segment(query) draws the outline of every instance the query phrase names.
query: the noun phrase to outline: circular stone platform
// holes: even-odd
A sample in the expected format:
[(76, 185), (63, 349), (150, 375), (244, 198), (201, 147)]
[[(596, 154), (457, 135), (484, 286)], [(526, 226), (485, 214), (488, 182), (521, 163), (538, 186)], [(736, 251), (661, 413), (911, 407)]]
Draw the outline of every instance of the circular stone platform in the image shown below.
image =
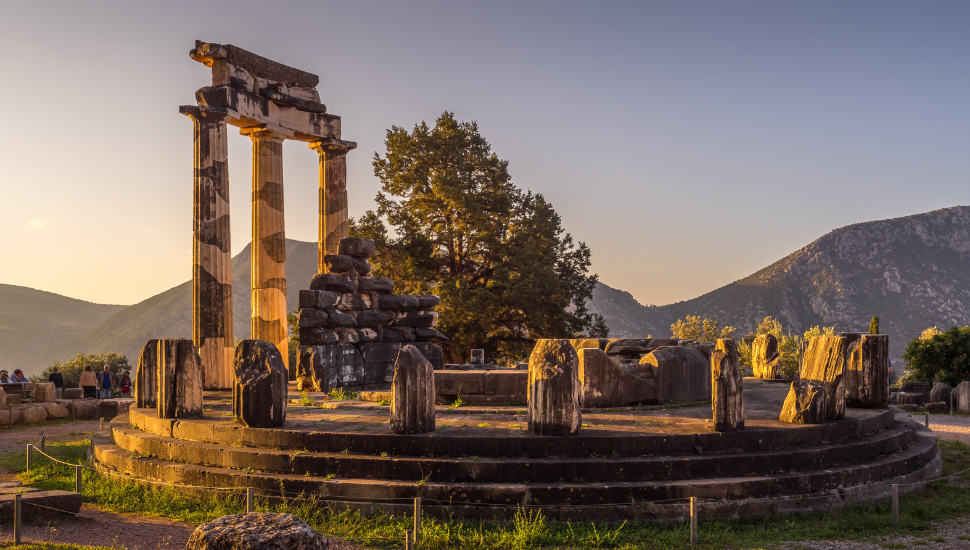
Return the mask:
[(744, 516), (834, 508), (889, 496), (892, 483), (914, 483), (900, 489), (913, 491), (939, 475), (941, 464), (935, 436), (896, 408), (876, 410), (848, 409), (844, 420), (817, 425), (791, 425), (777, 420), (788, 386), (745, 378), (746, 429), (720, 434), (711, 430), (711, 405), (584, 410), (581, 434), (569, 437), (540, 436), (528, 432), (525, 407), (437, 407), (437, 432), (418, 435), (397, 435), (390, 431), (388, 407), (360, 401), (329, 401), (321, 394), (309, 394), (320, 406), (298, 406), (299, 394), (293, 390), (284, 429), (244, 428), (233, 420), (229, 393), (206, 393), (205, 418), (173, 421), (155, 418), (154, 409), (134, 409), (110, 422), (112, 439), (95, 440), (93, 454), (97, 467), (141, 479), (211, 487), (252, 487), (268, 491), (306, 492), (366, 511), (405, 512), (411, 505), (409, 499), (421, 495), (427, 512), (467, 517), (508, 518), (521, 506), (540, 506), (547, 517), (562, 519), (678, 519), (686, 514), (685, 496), (699, 497), (703, 516)]

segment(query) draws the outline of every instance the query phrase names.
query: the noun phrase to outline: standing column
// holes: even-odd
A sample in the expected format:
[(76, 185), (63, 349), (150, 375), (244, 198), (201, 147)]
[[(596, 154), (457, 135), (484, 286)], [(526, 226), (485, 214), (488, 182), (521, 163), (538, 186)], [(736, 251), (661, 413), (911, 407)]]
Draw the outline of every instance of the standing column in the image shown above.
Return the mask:
[(282, 159), (283, 136), (267, 130), (243, 130), (253, 141), (252, 247), (251, 252), (252, 322), (252, 338), (266, 341), (275, 345), (282, 356), (284, 365), (288, 365), (285, 259), (286, 255), (284, 224), (284, 205)]
[(348, 151), (356, 147), (356, 143), (339, 140), (311, 142), (308, 146), (319, 153), (319, 226), (318, 249), (318, 273), (326, 272), (324, 258), (325, 254), (338, 254), (339, 243), (341, 239), (349, 236), (348, 225), (348, 206), (346, 186), (347, 174), (346, 155)]
[(204, 389), (215, 390), (231, 388), (234, 339), (233, 329), (232, 278), (230, 247), (229, 188), (227, 162), (227, 126), (221, 116), (203, 115), (197, 108), (182, 111), (193, 119), (194, 125), (194, 139), (193, 276), (193, 343), (199, 349), (204, 375)]

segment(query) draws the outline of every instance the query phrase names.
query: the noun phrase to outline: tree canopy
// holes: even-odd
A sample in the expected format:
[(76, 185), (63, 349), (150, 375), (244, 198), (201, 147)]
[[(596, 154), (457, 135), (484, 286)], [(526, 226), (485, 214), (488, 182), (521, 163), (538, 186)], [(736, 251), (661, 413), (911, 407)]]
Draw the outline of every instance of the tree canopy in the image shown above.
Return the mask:
[(970, 326), (965, 327), (952, 327), (942, 332), (928, 330), (908, 344), (903, 354), (903, 358), (907, 362), (905, 380), (935, 382), (942, 382), (954, 386), (965, 380), (970, 379)]
[[(32, 382), (46, 382), (53, 371), (53, 367), (59, 367), (59, 371), (62, 375), (65, 388), (78, 388), (81, 373), (86, 365), (90, 365), (95, 373), (102, 372), (103, 366), (107, 364), (116, 381), (120, 379), (122, 371), (133, 371), (126, 356), (115, 352), (94, 354), (84, 354), (79, 352), (76, 357), (63, 363), (56, 361), (45, 369), (40, 375), (31, 377)], [(130, 372), (133, 380), (135, 372)]]
[(378, 252), (371, 258), (375, 274), (395, 279), (395, 292), (416, 294), (431, 293), (441, 296), (438, 328), (451, 339), (444, 346), (450, 360), (464, 363), (471, 348), (482, 348), (494, 358), (518, 359), (525, 356), (538, 338), (606, 337), (608, 330), (601, 316), (590, 312), (586, 306), (598, 277), (589, 273), (591, 250), (582, 242), (577, 244), (562, 227), (560, 217), (542, 195), (522, 191), (512, 183), (507, 161), (498, 158), (474, 122), (458, 122), (451, 112), (444, 112), (431, 128), (423, 121), (410, 131), (396, 126), (387, 131), (385, 156), (374, 153), (373, 167), (383, 186), (376, 199), (378, 208), (351, 222), (351, 235), (375, 239)]
[(736, 328), (731, 326), (719, 327), (719, 322), (711, 319), (688, 315), (685, 319), (676, 321), (671, 327), (672, 335), (677, 338), (709, 342), (713, 342), (719, 339), (731, 338)]

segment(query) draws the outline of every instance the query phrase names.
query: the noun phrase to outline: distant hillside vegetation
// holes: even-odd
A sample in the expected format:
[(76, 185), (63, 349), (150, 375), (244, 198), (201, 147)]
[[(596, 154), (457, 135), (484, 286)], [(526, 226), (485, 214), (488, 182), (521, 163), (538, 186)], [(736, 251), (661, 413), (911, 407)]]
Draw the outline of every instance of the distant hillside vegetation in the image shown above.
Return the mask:
[(96, 304), (30, 288), (0, 284), (0, 368), (10, 371), (15, 368), (21, 368), (28, 374), (39, 372), (41, 368), (52, 361), (62, 346), (73, 341), (126, 306)]
[(867, 331), (870, 318), (875, 315), (881, 319), (881, 332), (889, 334), (891, 357), (898, 361), (906, 344), (926, 328), (935, 325), (945, 327), (970, 324), (970, 207), (958, 206), (917, 215), (855, 224), (834, 230), (814, 242), (752, 275), (694, 299), (664, 306), (643, 307), (627, 293), (601, 285), (595, 290), (591, 309), (604, 315), (613, 336), (670, 336), (669, 324), (688, 315), (706, 316), (737, 327), (742, 335), (754, 329), (758, 321), (767, 315), (777, 317), (787, 329), (800, 333), (813, 325), (834, 325), (838, 331)]

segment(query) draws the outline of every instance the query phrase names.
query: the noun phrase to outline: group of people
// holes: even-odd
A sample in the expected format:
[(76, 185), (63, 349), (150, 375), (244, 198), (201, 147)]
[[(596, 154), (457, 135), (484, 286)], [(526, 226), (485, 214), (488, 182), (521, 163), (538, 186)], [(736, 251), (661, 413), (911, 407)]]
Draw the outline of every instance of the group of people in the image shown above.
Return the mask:
[[(84, 391), (84, 397), (99, 397), (103, 399), (111, 398), (116, 382), (114, 375), (110, 371), (110, 365), (104, 364), (102, 372), (96, 373), (91, 365), (86, 365), (80, 377), (79, 385)], [(15, 369), (12, 378), (6, 370), (0, 370), (0, 384), (9, 383), (25, 383), (29, 381), (20, 369)], [(54, 366), (47, 380), (53, 383), (57, 394), (60, 395), (64, 387), (63, 376), (59, 371), (59, 367)], [(128, 397), (131, 391), (130, 371), (125, 370), (117, 384), (123, 397)]]

